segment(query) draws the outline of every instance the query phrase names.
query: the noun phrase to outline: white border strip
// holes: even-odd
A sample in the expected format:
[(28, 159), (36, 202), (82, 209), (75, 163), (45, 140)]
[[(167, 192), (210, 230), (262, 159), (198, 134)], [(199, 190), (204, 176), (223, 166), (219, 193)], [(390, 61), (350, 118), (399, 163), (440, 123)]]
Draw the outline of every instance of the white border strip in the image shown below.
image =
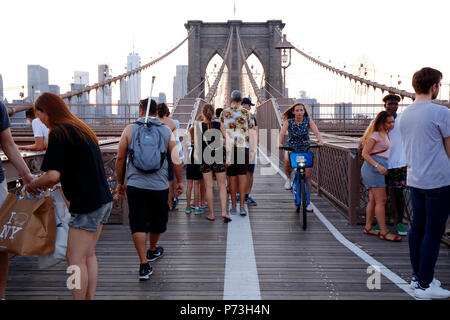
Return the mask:
[[(415, 298), (414, 292), (408, 283), (396, 274), (379, 262), (365, 252), (354, 244), (345, 238), (325, 217), (315, 205), (311, 201), (314, 211), (314, 213), (318, 218), (327, 228), (333, 235), (338, 241), (363, 260), (370, 265), (379, 268), (381, 274), (382, 274), (410, 296)], [(262, 150), (258, 146), (258, 149), (261, 153), (266, 159), (277, 171), (286, 181), (287, 179), (286, 175), (281, 171), (277, 165), (272, 162)]]
[[(225, 272), (223, 300), (261, 300), (260, 288), (253, 243), (251, 226), (248, 214), (245, 216), (235, 215), (231, 215), (233, 221), (228, 223)], [(237, 207), (239, 208), (239, 203)]]

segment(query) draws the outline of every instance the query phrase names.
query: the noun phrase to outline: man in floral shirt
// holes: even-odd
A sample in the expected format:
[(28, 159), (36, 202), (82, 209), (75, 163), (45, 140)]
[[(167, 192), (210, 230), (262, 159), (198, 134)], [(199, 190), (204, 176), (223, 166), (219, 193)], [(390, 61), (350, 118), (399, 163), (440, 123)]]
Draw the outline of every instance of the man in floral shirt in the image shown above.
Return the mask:
[[(254, 122), (253, 118), (248, 110), (242, 107), (242, 93), (235, 89), (231, 94), (231, 106), (223, 110), (219, 119), (221, 124), (225, 126), (227, 146), (227, 174), (230, 178), (230, 193), (232, 205), (230, 212), (232, 214), (237, 214), (236, 201), (236, 194), (238, 191), (242, 195), (246, 194), (247, 188), (247, 171), (250, 158), (253, 158), (249, 151), (250, 145), (249, 132), (254, 126)], [(243, 217), (248, 214), (245, 204), (245, 197), (240, 197), (240, 213)]]

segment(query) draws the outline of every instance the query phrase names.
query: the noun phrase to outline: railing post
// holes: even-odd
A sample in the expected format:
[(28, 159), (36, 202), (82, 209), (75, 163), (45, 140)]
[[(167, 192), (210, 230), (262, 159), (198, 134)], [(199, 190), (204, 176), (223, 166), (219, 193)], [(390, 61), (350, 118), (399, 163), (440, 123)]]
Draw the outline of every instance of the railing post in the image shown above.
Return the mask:
[(359, 212), (360, 200), (360, 176), (359, 157), (356, 151), (353, 150), (348, 153), (348, 217), (350, 225), (356, 225)]
[(321, 148), (318, 148), (317, 151), (317, 163), (318, 165), (316, 166), (318, 171), (317, 174), (317, 192), (318, 196), (322, 196), (321, 186), (322, 178), (322, 169), (321, 171), (322, 166)]

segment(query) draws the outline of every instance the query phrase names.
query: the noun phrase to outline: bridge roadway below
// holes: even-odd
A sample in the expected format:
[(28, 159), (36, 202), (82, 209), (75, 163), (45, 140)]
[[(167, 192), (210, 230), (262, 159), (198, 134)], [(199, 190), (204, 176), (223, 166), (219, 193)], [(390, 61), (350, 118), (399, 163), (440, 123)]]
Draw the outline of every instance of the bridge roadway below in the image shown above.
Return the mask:
[[(186, 204), (185, 195), (180, 196), (179, 211), (170, 212), (167, 231), (162, 235), (159, 244), (165, 248), (165, 256), (152, 263), (153, 273), (148, 281), (138, 281), (139, 260), (127, 225), (105, 225), (96, 250), (99, 263), (99, 276), (96, 299), (190, 299), (194, 300), (225, 299), (322, 299), (326, 300), (355, 299), (413, 299), (407, 290), (411, 274), (407, 237), (400, 243), (393, 243), (363, 234), (363, 226), (350, 226), (344, 216), (326, 200), (312, 193), (312, 202), (316, 211), (308, 215), (308, 227), (306, 231), (302, 230), (299, 218), (295, 211), (292, 194), (283, 188), (284, 180), (279, 174), (262, 175), (261, 169), (269, 166), (258, 165), (255, 174), (255, 180), (252, 195), (259, 205), (249, 208), (249, 215), (245, 217), (232, 215), (232, 223), (226, 224), (221, 221), (217, 191), (215, 186), (215, 203), (216, 221), (212, 222), (205, 219), (207, 213), (185, 215), (184, 210)], [(36, 257), (16, 257), (11, 259), (6, 299), (71, 299), (71, 293), (66, 287), (67, 274), (65, 261), (47, 270), (39, 270)], [(450, 249), (442, 243), (435, 275), (446, 289), (450, 287)], [(380, 264), (382, 273), (379, 288), (369, 289), (367, 285), (368, 277), (367, 269), (371, 264)]]

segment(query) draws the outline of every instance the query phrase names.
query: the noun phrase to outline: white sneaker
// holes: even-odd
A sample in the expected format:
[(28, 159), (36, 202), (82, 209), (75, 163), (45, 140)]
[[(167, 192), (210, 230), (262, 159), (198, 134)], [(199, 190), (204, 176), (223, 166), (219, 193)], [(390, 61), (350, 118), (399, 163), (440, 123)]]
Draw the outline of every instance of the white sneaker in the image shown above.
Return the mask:
[(434, 285), (430, 285), (429, 287), (425, 289), (419, 288), (419, 287), (414, 290), (415, 297), (421, 299), (445, 299), (450, 297), (450, 291), (444, 289), (440, 287)]
[[(441, 286), (441, 282), (435, 278), (434, 277), (430, 285), (431, 286), (435, 286), (439, 287)], [(415, 289), (418, 283), (419, 282), (414, 279), (416, 278), (412, 279), (410, 285), (411, 289)]]
[(307, 211), (309, 212), (313, 212), (313, 208), (311, 204), (308, 204), (307, 207)]
[(286, 190), (290, 190), (291, 189), (291, 185), (292, 185), (290, 180), (286, 180), (284, 187)]

